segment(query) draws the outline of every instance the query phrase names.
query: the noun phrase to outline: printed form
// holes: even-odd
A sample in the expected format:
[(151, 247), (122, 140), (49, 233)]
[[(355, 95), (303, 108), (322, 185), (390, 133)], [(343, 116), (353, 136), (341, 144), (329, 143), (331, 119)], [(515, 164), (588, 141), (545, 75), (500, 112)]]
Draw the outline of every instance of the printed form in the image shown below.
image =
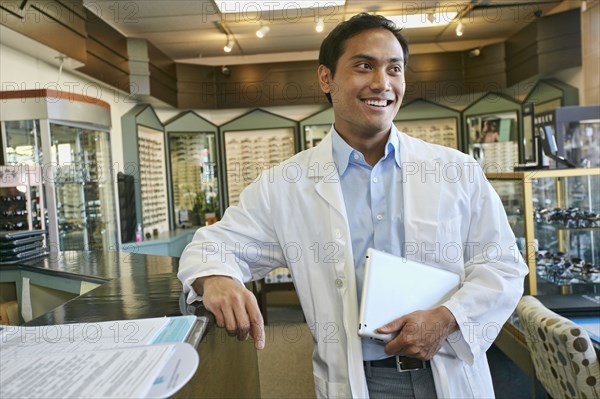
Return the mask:
[(169, 397), (184, 385), (194, 374), (200, 361), (196, 350), (191, 344), (183, 343), (198, 320), (194, 315), (174, 317), (44, 326), (5, 326), (0, 331), (0, 398), (21, 397), (44, 398), (50, 397), (105, 398), (160, 398)]

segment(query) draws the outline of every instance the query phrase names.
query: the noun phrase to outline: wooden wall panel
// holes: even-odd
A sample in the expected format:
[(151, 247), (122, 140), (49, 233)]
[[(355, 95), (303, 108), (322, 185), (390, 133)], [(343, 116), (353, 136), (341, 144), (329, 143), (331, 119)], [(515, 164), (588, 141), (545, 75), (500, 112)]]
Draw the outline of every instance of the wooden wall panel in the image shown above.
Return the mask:
[(112, 86), (129, 93), (131, 92), (129, 76), (129, 71), (127, 47), (127, 38), (114, 29), (105, 22), (86, 9), (86, 21), (87, 39), (86, 43), (87, 59), (86, 65), (78, 69), (82, 72)]
[(177, 105), (177, 84), (176, 65), (174, 61), (148, 41), (148, 51), (150, 74), (150, 95), (176, 107)]
[(39, 0), (28, 2), (23, 10), (20, 9), (22, 0), (0, 2), (1, 22), (2, 24), (67, 56), (85, 64), (87, 58), (86, 49), (86, 33), (85, 14), (83, 6), (83, 0), (73, 0), (64, 2), (52, 0)]
[(464, 91), (463, 62), (461, 53), (456, 52), (454, 53), (418, 54), (409, 56), (407, 69), (405, 75), (406, 83), (405, 102), (418, 98), (436, 98), (460, 95)]
[(179, 108), (186, 109), (216, 109), (216, 96), (217, 92), (215, 78), (216, 68), (208, 66), (184, 64), (176, 64), (177, 80), (177, 103)]
[(217, 90), (217, 108), (261, 107), (266, 106), (312, 104), (325, 103), (326, 99), (319, 87), (317, 79), (317, 72), (318, 65), (317, 61), (304, 61), (298, 62), (263, 64), (229, 66), (229, 76), (225, 76), (218, 67), (214, 77)]
[(499, 43), (481, 48), (479, 55), (471, 55), (467, 52), (463, 53), (464, 65), (465, 90), (469, 93), (497, 91), (507, 86), (506, 59), (505, 43)]
[(511, 86), (530, 77), (538, 74), (538, 61), (537, 36), (537, 30), (538, 32), (537, 21), (526, 27), (510, 38), (505, 42), (506, 54), (505, 52), (506, 66), (507, 85)]
[(539, 20), (537, 40), (538, 44), (538, 66), (540, 74), (545, 75), (559, 70), (581, 66), (581, 32), (580, 9), (576, 9), (569, 11), (549, 16)]

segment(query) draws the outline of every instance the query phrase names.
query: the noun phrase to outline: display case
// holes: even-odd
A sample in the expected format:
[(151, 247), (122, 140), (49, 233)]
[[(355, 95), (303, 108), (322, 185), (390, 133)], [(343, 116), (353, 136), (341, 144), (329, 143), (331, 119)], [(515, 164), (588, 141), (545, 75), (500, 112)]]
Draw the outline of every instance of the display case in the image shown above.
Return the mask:
[(177, 227), (188, 227), (206, 224), (219, 217), (222, 209), (219, 176), (219, 163), (217, 137), (218, 127), (192, 111), (188, 111), (174, 117), (164, 124), (167, 137), (168, 158), (170, 167), (170, 191), (172, 195), (172, 217)]
[(523, 164), (540, 166), (544, 164), (544, 158), (541, 144), (538, 140), (538, 134), (533, 127), (533, 119), (539, 115), (551, 112), (560, 107), (577, 105), (579, 97), (577, 88), (571, 86), (554, 79), (548, 79), (519, 85), (515, 89), (523, 88), (529, 90), (523, 94), (523, 116), (521, 150), (522, 160)]
[(540, 113), (536, 112), (535, 121), (535, 131), (544, 147), (544, 154), (541, 162), (544, 166), (552, 168), (577, 167), (600, 167), (600, 105), (591, 105), (589, 106), (573, 106), (557, 108), (551, 111)]
[(600, 168), (581, 168), (573, 169), (538, 170), (523, 172), (501, 173), (488, 173), (487, 177), (499, 195), (504, 205), (512, 228), (517, 238), (517, 244), (529, 267), (528, 284), (528, 294), (567, 294), (576, 293), (597, 295), (600, 291), (600, 198), (597, 194), (600, 190)]
[(255, 180), (262, 171), (278, 164), (294, 155), (294, 128), (274, 128), (265, 129), (234, 131), (226, 131), (224, 136), (228, 182), (228, 201), (231, 206), (239, 203), (239, 196), (245, 187)]
[(51, 162), (58, 167), (55, 176), (56, 211), (59, 233), (59, 246), (64, 250), (84, 250), (116, 248), (116, 212), (111, 165), (109, 133), (101, 130), (70, 126), (57, 123), (50, 123), (51, 141)]
[(41, 177), (41, 168), (37, 165), (23, 163), (19, 165), (8, 165), (0, 166), (0, 214), (2, 218), (2, 223), (0, 223), (0, 231), (45, 230), (45, 219), (42, 204), (44, 203), (43, 196), (43, 189)]
[(227, 187), (227, 205), (234, 205), (238, 203), (240, 193), (248, 185), (263, 171), (287, 159), (295, 154), (296, 148), (297, 125), (295, 121), (260, 110), (254, 110), (220, 127), (223, 137), (225, 160), (224, 164)]
[(306, 118), (300, 122), (300, 132), (302, 137), (301, 142), (303, 146), (302, 149), (306, 149), (311, 148), (319, 144), (324, 137), (328, 134), (334, 122), (334, 117), (333, 108), (329, 107)]
[[(1, 92), (3, 155), (5, 163), (15, 165), (33, 164), (40, 167), (45, 201), (39, 201), (40, 209), (38, 218), (43, 219), (42, 213), (46, 211), (48, 236), (48, 248), (52, 251), (77, 250), (116, 250), (118, 241), (114, 185), (110, 146), (110, 106), (99, 100), (73, 94), (47, 90), (34, 90), (21, 92)], [(42, 227), (46, 220), (40, 220), (37, 224)]]
[(465, 145), (464, 150), (474, 157), (486, 171), (507, 172), (513, 171), (515, 166), (521, 163), (521, 157), (519, 153), (519, 142), (521, 138), (520, 128), (521, 122), (521, 104), (514, 100), (500, 93), (488, 93), (473, 103), (463, 111)]
[(170, 172), (168, 163), (166, 161), (166, 139), (163, 125), (152, 107), (146, 104), (138, 104), (121, 117), (122, 133), (123, 144), (124, 172), (133, 177), (137, 225), (141, 228), (142, 238), (149, 239), (169, 230), (172, 228), (169, 209), (171, 201), (169, 197), (167, 178)]
[(411, 136), (433, 144), (437, 144), (456, 149), (460, 149), (458, 121), (460, 118), (460, 112), (424, 99), (417, 99), (403, 105), (394, 119), (394, 123), (398, 130)]

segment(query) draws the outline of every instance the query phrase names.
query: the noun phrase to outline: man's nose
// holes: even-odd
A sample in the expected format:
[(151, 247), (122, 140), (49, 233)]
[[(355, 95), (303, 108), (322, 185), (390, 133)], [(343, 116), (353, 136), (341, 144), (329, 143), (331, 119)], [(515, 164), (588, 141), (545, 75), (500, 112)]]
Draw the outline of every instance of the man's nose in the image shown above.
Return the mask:
[(384, 70), (377, 70), (372, 74), (371, 89), (375, 91), (386, 91), (391, 88), (390, 79), (386, 71)]

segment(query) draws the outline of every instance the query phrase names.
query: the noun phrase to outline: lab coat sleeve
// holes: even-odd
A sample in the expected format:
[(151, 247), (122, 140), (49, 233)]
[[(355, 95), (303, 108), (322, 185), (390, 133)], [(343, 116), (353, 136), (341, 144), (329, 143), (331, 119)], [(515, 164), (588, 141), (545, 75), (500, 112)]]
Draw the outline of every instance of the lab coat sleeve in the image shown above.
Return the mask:
[(184, 249), (179, 264), (178, 278), (182, 281), (184, 291), (187, 295), (187, 303), (200, 299), (191, 286), (197, 278), (213, 275), (231, 276), (241, 284), (264, 277), (272, 269), (287, 265), (271, 219), (269, 191), (276, 182), (269, 181), (267, 174), (263, 174), (242, 192), (239, 205), (228, 207), (221, 221), (197, 230), (191, 243)]
[(500, 199), (482, 173), (480, 178), (471, 185), (470, 212), (471, 216), (464, 245), (465, 277), (463, 284), (457, 293), (444, 304), (454, 315), (459, 325), (459, 330), (448, 337), (448, 341), (460, 359), (472, 365), (475, 357), (485, 353), (497, 336), (506, 320), (510, 317), (522, 295), (524, 278), (528, 274), (528, 269), (516, 246), (515, 238)]

